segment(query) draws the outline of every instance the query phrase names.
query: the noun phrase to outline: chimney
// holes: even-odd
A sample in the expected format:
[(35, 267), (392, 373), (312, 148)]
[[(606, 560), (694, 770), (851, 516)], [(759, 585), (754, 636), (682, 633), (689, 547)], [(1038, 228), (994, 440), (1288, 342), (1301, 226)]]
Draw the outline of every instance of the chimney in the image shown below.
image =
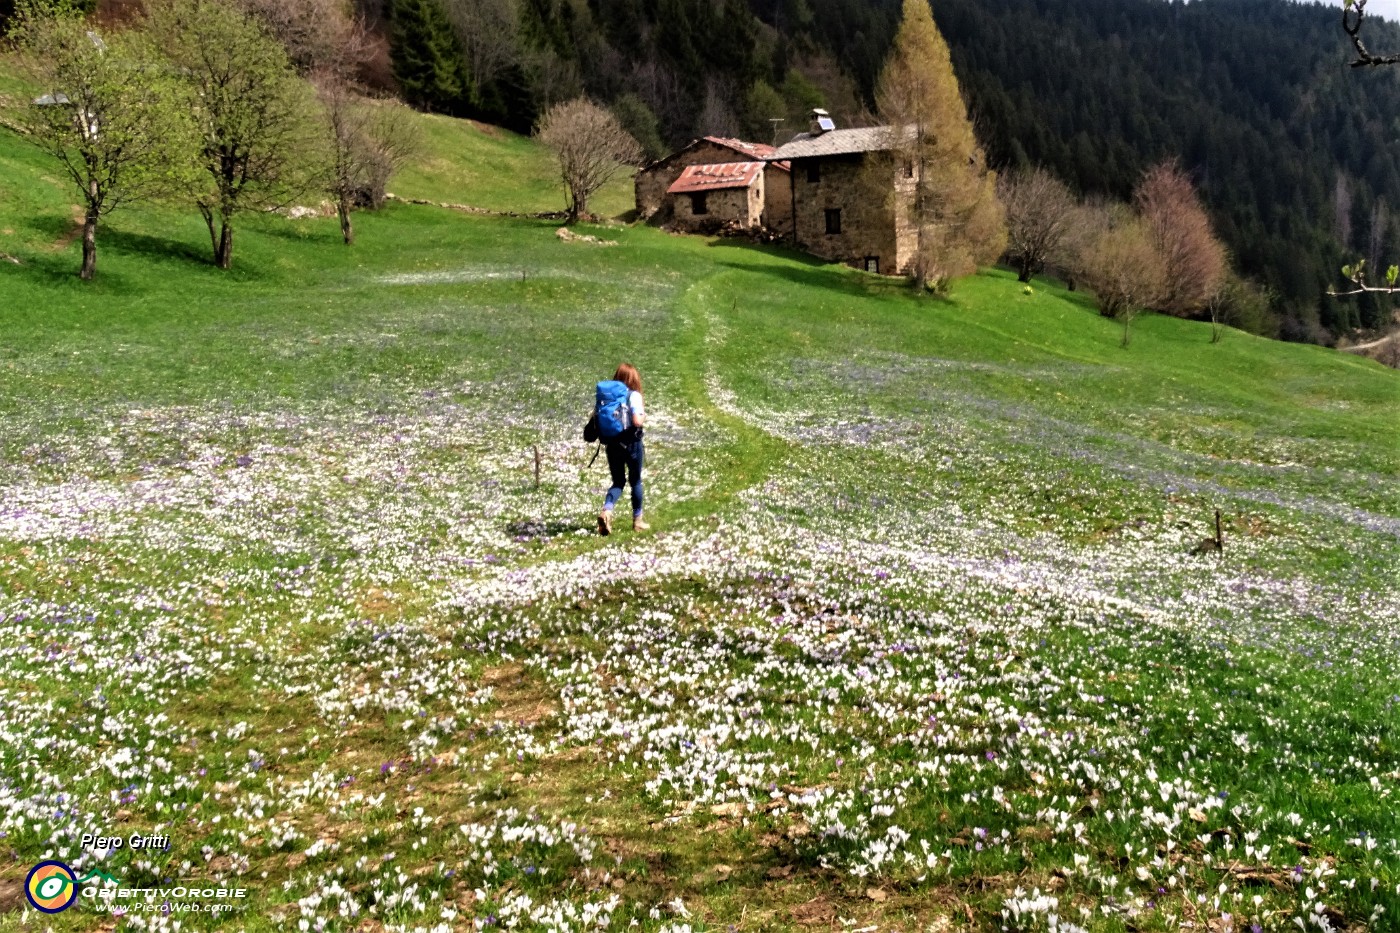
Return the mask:
[(835, 126), (834, 121), (830, 117), (827, 110), (816, 108), (811, 111), (810, 120), (810, 135), (816, 137), (827, 131), (834, 130)]

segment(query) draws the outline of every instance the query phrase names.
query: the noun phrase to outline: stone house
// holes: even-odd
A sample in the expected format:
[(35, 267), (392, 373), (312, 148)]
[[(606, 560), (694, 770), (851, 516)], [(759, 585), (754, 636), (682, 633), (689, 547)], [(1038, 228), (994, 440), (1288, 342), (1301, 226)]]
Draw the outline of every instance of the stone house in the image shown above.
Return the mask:
[(760, 161), (688, 165), (667, 191), (671, 198), (672, 222), (678, 227), (690, 230), (700, 230), (730, 223), (744, 229), (762, 226), (765, 203), (765, 163)]
[(916, 245), (917, 236), (904, 211), (895, 209), (900, 200), (913, 197), (913, 171), (890, 159), (875, 161), (876, 154), (889, 152), (891, 139), (890, 127), (836, 129), (825, 111), (814, 109), (809, 132), (799, 134), (767, 157), (790, 162), (789, 222), (783, 229), (792, 232), (794, 246), (820, 257), (882, 274), (898, 274), (908, 270)]
[[(679, 221), (682, 210), (693, 218), (693, 189), (672, 193), (671, 189), (689, 167), (700, 165), (732, 165), (738, 163), (761, 163), (761, 172), (750, 183), (749, 192), (756, 191), (759, 205), (757, 224), (787, 233), (791, 219), (786, 162), (767, 159), (774, 151), (772, 146), (721, 137), (706, 137), (696, 140), (669, 156), (646, 166), (637, 173), (634, 183), (638, 219), (657, 222)], [(736, 195), (726, 195), (713, 203), (726, 209), (737, 208)], [(713, 212), (707, 196), (702, 207)], [(693, 220), (687, 219), (684, 223), (689, 226)]]

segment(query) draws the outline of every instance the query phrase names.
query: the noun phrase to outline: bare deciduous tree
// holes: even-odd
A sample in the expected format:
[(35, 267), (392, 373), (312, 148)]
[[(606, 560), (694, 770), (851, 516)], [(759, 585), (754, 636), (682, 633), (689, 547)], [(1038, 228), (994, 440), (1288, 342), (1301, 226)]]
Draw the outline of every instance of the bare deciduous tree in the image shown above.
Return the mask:
[(367, 57), (370, 42), (363, 24), (351, 16), (343, 0), (236, 0), (236, 5), (261, 23), (284, 47), (293, 65), (303, 74), (331, 71), (352, 75)]
[(1342, 276), (1353, 284), (1346, 292), (1330, 288), (1328, 294), (1339, 297), (1346, 297), (1367, 294), (1400, 294), (1400, 266), (1392, 265), (1387, 268), (1383, 276), (1383, 284), (1374, 284), (1370, 277), (1370, 265), (1380, 266), (1380, 255), (1384, 248), (1385, 233), (1389, 221), (1388, 210), (1384, 197), (1378, 199), (1372, 210), (1369, 244), (1369, 258), (1362, 258), (1352, 265), (1342, 266)]
[(57, 159), (79, 192), (83, 210), (81, 279), (91, 280), (96, 271), (96, 232), (101, 217), (132, 201), (159, 196), (174, 184), (190, 144), (189, 108), (142, 33), (132, 30), (103, 38), (72, 11), (20, 4), (13, 34), (27, 54), (36, 81), (47, 92), (24, 111), (24, 125), (33, 140)]
[(330, 150), (326, 187), (335, 201), (344, 243), (350, 245), (355, 240), (351, 211), (358, 207), (378, 208), (383, 205), (389, 178), (421, 149), (422, 140), (420, 127), (407, 107), (388, 100), (374, 101), (362, 96), (346, 81), (334, 75), (322, 75), (316, 84), (324, 112)]
[(568, 222), (575, 222), (586, 213), (590, 197), (626, 166), (639, 164), (643, 157), (641, 147), (626, 131), (612, 113), (588, 99), (581, 97), (552, 107), (541, 118), (537, 131), (538, 138), (557, 154), (562, 179), (568, 196)]
[(711, 76), (706, 82), (706, 90), (703, 104), (696, 121), (694, 129), (697, 136), (733, 137), (739, 135), (739, 120), (729, 102), (732, 96), (726, 82)]
[(1383, 66), (1400, 63), (1400, 54), (1376, 54), (1371, 52), (1365, 44), (1362, 35), (1362, 27), (1367, 15), (1366, 10), (1367, 0), (1343, 0), (1342, 19), (1343, 28), (1352, 43), (1357, 56), (1351, 63), (1352, 67)]
[(1345, 247), (1351, 247), (1353, 234), (1352, 212), (1353, 208), (1353, 197), (1350, 183), (1344, 171), (1336, 170), (1333, 192), (1333, 222), (1334, 234), (1339, 242)]
[(520, 59), (519, 25), (520, 13), (518, 0), (445, 0), (444, 7), (461, 43), (474, 88), (483, 88), (498, 78)]
[(1135, 191), (1135, 204), (1160, 254), (1166, 278), (1165, 285), (1155, 309), (1178, 316), (1189, 316), (1204, 310), (1227, 270), (1226, 250), (1214, 233), (1211, 222), (1190, 180), (1175, 162), (1157, 164), (1147, 171)]
[(1098, 240), (1111, 223), (1112, 215), (1107, 203), (1101, 198), (1094, 198), (1077, 204), (1073, 207), (1066, 231), (1062, 237), (1058, 248), (1050, 258), (1050, 262), (1065, 281), (1068, 288), (1073, 292), (1084, 277), (1084, 272), (1092, 256), (1092, 251)]
[(1148, 223), (1124, 207), (1111, 212), (1109, 220), (1085, 254), (1082, 273), (1085, 284), (1095, 292), (1101, 315), (1119, 320), (1123, 325), (1122, 346), (1128, 346), (1130, 339), (1130, 325), (1141, 311), (1159, 305), (1166, 288), (1166, 271)]
[(216, 265), (227, 270), (232, 265), (234, 218), (244, 211), (282, 207), (316, 186), (318, 151), (317, 119), (309, 90), (298, 78), (283, 48), (253, 19), (236, 8), (214, 0), (158, 0), (151, 12), (151, 24), (171, 61), (188, 82), (198, 103), (194, 110), (201, 145), (197, 159), (201, 181), (194, 188), (194, 199), (208, 227)]
[(1004, 175), (998, 182), (998, 193), (1006, 212), (1008, 240), (1007, 256), (1018, 271), (1019, 281), (1027, 282), (1058, 254), (1075, 219), (1076, 200), (1067, 186), (1043, 168)]
[(1372, 207), (1368, 240), (1367, 245), (1368, 249), (1367, 256), (1373, 266), (1380, 266), (1382, 255), (1386, 247), (1386, 235), (1389, 224), (1389, 215), (1388, 206), (1384, 196), (1379, 196)]

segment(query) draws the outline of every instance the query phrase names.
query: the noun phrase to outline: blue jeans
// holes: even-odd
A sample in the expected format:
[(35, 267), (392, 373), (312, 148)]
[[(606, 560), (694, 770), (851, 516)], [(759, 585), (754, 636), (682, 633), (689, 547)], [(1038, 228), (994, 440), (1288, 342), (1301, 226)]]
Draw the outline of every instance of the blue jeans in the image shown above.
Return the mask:
[(634, 516), (641, 515), (643, 508), (643, 494), (642, 473), (644, 458), (644, 442), (640, 437), (634, 440), (609, 442), (605, 446), (612, 484), (605, 497), (604, 510), (612, 510), (621, 497), (625, 483), (631, 485), (631, 502)]

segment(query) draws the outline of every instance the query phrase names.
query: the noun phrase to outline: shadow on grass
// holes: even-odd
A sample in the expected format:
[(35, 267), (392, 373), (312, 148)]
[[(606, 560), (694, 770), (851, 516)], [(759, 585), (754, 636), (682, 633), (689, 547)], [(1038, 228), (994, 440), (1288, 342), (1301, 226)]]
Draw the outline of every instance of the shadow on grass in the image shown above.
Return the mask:
[(922, 295), (903, 278), (881, 276), (830, 264), (813, 264), (796, 267), (789, 264), (771, 265), (748, 262), (722, 260), (719, 265), (753, 274), (774, 277), (798, 285), (817, 288), (862, 299), (874, 298), (903, 299), (913, 301), (922, 300), (934, 305), (951, 306), (956, 303), (949, 297), (928, 293)]
[(864, 298), (873, 297), (919, 299), (942, 305), (955, 304), (950, 297), (927, 292), (921, 294), (906, 277), (875, 274), (819, 258), (786, 245), (752, 243), (741, 239), (719, 238), (708, 243), (711, 248), (732, 250), (738, 253), (756, 254), (783, 260), (781, 264), (765, 265), (751, 262), (720, 260), (718, 264), (752, 273), (777, 277), (796, 284), (816, 287)]
[(50, 242), (49, 249), (60, 249), (77, 239), (80, 232), (80, 225), (71, 215), (60, 213), (47, 213), (49, 214), (33, 215), (25, 220), (24, 225)]
[[(66, 287), (70, 282), (79, 283), (80, 258), (66, 250), (55, 252), (22, 253), (16, 256), (18, 263), (7, 261), (0, 262), (0, 282), (16, 282), (47, 287)], [(99, 263), (98, 275), (102, 276), (103, 272)]]
[[(339, 224), (335, 217), (309, 217), (295, 220), (278, 216), (259, 217), (256, 226), (249, 224), (244, 228), (270, 238), (302, 244), (345, 246)], [(365, 212), (357, 210), (352, 219), (357, 223), (362, 220)]]
[(507, 529), (508, 533), (518, 541), (541, 540), (574, 533), (580, 530), (594, 531), (594, 522), (575, 519), (555, 519), (551, 520), (527, 519), (511, 523)]
[[(121, 255), (145, 257), (161, 261), (173, 259), (180, 262), (209, 266), (208, 255), (186, 241), (135, 232), (103, 221), (97, 228), (97, 271), (95, 281), (121, 289), (129, 277), (113, 273), (113, 264), (121, 265)], [(8, 264), (8, 271), (25, 270), (31, 278), (53, 284), (77, 278), (81, 259), (78, 243), (82, 227), (66, 215), (54, 213), (31, 217), (25, 222), (28, 228), (49, 241), (48, 246), (35, 249), (20, 258), (23, 265)]]
[(184, 240), (180, 240), (116, 228), (99, 228), (98, 237), (99, 258), (104, 246), (112, 250), (130, 255), (151, 257), (161, 261), (173, 260), (208, 267), (212, 267), (211, 256), (212, 247), (201, 249)]

